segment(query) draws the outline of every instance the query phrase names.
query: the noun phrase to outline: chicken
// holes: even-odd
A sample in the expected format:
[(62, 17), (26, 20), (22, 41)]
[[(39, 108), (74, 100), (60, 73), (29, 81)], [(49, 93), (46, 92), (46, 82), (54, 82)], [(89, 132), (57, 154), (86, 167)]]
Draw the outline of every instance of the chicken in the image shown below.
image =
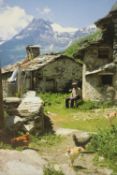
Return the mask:
[(117, 117), (117, 112), (115, 111), (108, 113), (106, 117), (108, 120), (110, 124), (111, 126), (112, 124), (113, 119)]
[(73, 165), (73, 164), (76, 159), (77, 158), (79, 158), (77, 157), (81, 154), (80, 153), (85, 151), (86, 150), (82, 147), (71, 147), (73, 148), (68, 148), (67, 150), (67, 154), (70, 160), (72, 167)]
[(25, 146), (23, 145), (28, 146), (30, 138), (30, 137), (29, 133), (27, 133), (21, 136), (16, 137), (12, 139), (11, 140), (11, 144), (15, 146)]
[(79, 141), (75, 134), (73, 134), (72, 137), (74, 142), (77, 147), (81, 147), (85, 148), (85, 146), (89, 143), (92, 138), (92, 136), (91, 136), (87, 139), (84, 141)]

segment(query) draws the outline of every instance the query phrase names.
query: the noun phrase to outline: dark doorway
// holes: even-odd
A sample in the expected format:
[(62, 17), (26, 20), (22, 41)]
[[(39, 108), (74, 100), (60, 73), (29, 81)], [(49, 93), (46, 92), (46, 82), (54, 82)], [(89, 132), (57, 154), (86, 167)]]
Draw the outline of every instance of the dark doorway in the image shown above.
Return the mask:
[(102, 84), (105, 85), (112, 85), (112, 81), (113, 77), (112, 75), (102, 75), (101, 78)]

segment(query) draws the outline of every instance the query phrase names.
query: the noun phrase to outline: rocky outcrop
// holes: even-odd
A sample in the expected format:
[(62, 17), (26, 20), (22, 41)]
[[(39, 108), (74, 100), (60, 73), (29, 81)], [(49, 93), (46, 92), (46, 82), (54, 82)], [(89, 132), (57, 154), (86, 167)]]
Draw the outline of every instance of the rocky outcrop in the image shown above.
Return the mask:
[[(33, 91), (29, 91), (31, 92), (27, 92), (27, 93), (23, 99), (22, 98), (21, 102), (17, 108), (17, 101), (13, 101), (13, 98), (10, 102), (8, 99), (10, 98), (7, 98), (7, 102), (9, 101), (6, 106), (7, 106), (6, 109), (8, 109), (11, 104), (12, 107), (9, 113), (9, 110), (7, 110), (9, 116), (7, 117), (6, 124), (6, 128), (11, 131), (15, 131), (16, 132), (21, 130), (30, 132), (30, 133), (38, 135), (44, 132), (44, 115), (43, 104), (44, 104), (41, 98), (36, 96), (36, 93)], [(14, 109), (16, 110), (13, 110), (13, 103), (14, 105)]]

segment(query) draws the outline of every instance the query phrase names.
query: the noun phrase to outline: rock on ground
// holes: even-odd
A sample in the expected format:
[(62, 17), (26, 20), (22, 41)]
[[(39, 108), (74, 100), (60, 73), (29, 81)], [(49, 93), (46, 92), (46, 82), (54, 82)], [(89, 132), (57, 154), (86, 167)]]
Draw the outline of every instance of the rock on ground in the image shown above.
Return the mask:
[(0, 175), (43, 175), (43, 168), (46, 164), (46, 161), (40, 157), (38, 153), (33, 150), (25, 150), (21, 152), (17, 151), (5, 150), (0, 150)]

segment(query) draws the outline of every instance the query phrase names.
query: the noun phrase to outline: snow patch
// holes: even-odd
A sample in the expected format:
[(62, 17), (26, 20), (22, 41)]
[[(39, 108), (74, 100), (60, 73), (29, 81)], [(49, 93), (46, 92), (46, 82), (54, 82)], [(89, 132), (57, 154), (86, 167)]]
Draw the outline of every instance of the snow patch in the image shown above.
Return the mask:
[(65, 27), (59, 24), (55, 23), (51, 24), (52, 27), (54, 32), (62, 33), (66, 32), (71, 33), (75, 33), (78, 29), (77, 28), (69, 27)]

